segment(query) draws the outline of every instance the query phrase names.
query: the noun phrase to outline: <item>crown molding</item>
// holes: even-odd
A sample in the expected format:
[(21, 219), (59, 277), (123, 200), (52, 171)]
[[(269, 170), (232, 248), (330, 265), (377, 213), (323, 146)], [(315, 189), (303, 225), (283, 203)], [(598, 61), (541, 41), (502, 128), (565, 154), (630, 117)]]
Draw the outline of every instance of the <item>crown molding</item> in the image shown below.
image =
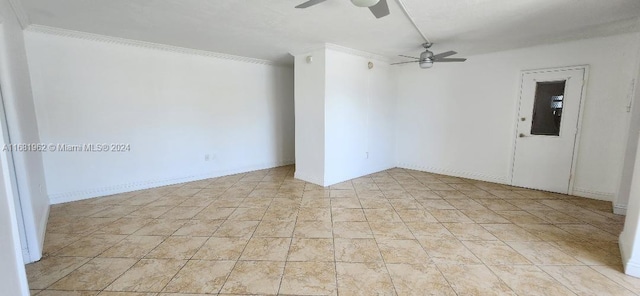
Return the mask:
[(331, 50), (340, 52), (352, 55), (380, 61), (390, 63), (391, 60), (385, 56), (369, 52), (351, 48), (335, 44), (329, 43), (325, 43), (321, 44), (317, 44), (291, 51), (290, 52), (291, 56), (296, 56), (310, 53), (315, 51), (322, 50)]
[(216, 58), (255, 64), (290, 67), (290, 65), (267, 60), (245, 57), (196, 49), (182, 47), (163, 44), (122, 38), (85, 32), (33, 24), (29, 26), (25, 31), (78, 39), (119, 45), (136, 47), (157, 50), (182, 54)]
[(382, 55), (377, 54), (365, 51), (359, 50), (338, 45), (329, 43), (326, 43), (324, 48), (344, 53), (353, 55), (385, 62), (389, 63), (390, 59)]
[(16, 16), (23, 30), (30, 26), (31, 24), (30, 20), (22, 4), (21, 0), (10, 0), (8, 1)]
[(312, 52), (325, 49), (325, 44), (315, 44), (303, 47), (299, 47), (295, 49), (289, 51), (289, 54), (294, 57), (299, 55), (308, 54)]

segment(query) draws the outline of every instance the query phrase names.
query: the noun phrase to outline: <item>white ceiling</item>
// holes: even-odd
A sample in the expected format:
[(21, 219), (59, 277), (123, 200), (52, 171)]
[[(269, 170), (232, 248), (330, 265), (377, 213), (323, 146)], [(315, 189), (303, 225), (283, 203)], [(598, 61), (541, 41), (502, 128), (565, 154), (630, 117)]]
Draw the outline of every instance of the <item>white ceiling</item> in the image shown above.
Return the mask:
[[(76, 0), (22, 0), (31, 23), (99, 34), (289, 63), (292, 61), (289, 52), (325, 43), (330, 43), (392, 57), (398, 54), (417, 54), (423, 41), (410, 23), (395, 0), (388, 0), (391, 12), (390, 16), (378, 20), (365, 8), (357, 8), (347, 0), (331, 0), (304, 10), (293, 8), (306, 0), (118, 0), (98, 1)], [(435, 44), (433, 51), (456, 50), (467, 55), (577, 39), (640, 31), (640, 0), (402, 0), (424, 34)]]

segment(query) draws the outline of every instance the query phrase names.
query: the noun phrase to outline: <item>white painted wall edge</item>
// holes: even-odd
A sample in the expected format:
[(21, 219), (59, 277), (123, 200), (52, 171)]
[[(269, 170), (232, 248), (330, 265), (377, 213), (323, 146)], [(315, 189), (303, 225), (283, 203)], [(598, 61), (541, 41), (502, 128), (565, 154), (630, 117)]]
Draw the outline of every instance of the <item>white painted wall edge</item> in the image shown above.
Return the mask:
[(22, 247), (22, 257), (24, 262), (26, 262), (31, 261), (31, 257), (29, 251), (30, 250), (26, 247)]
[(42, 33), (85, 40), (94, 41), (139, 47), (159, 50), (182, 54), (204, 56), (256, 64), (260, 64), (287, 67), (291, 69), (292, 65), (279, 63), (267, 60), (239, 56), (208, 51), (182, 47), (150, 42), (122, 38), (71, 30), (41, 25), (30, 25), (25, 31)]
[(80, 191), (69, 192), (49, 195), (49, 200), (52, 205), (98, 197), (134, 191), (178, 184), (190, 182), (236, 174), (277, 167), (282, 166), (291, 165), (295, 163), (293, 160), (286, 160), (276, 162), (259, 164), (232, 169), (227, 170), (213, 171), (209, 173), (168, 179), (152, 180), (131, 183)]
[(44, 252), (44, 248), (45, 236), (49, 217), (50, 213), (50, 206), (44, 208), (44, 212), (41, 217), (44, 217), (41, 221), (41, 225), (39, 225), (40, 232), (38, 234), (39, 238), (38, 242), (40, 242), (39, 247), (40, 247), (37, 253), (33, 252), (30, 249), (29, 251), (31, 262), (35, 262), (40, 260), (41, 259)]
[(625, 274), (636, 277), (640, 277), (640, 262), (637, 262), (631, 258), (629, 252), (626, 248), (624, 242), (622, 241), (623, 235), (621, 235), (619, 239), (619, 246), (621, 254), (621, 257)]
[(473, 172), (468, 172), (445, 169), (432, 167), (428, 167), (404, 163), (398, 163), (397, 167), (406, 169), (422, 171), (431, 173), (471, 179), (509, 185), (510, 183), (508, 177), (504, 176), (505, 177), (495, 176)]

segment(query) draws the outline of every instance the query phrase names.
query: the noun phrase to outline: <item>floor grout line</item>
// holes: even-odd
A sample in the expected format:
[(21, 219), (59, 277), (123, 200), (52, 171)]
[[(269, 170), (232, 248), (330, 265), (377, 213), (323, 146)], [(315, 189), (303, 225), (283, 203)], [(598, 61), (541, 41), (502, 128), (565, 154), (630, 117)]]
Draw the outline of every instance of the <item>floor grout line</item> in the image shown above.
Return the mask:
[[(409, 223), (414, 217), (414, 209), (429, 214), (442, 203), (446, 203), (455, 211), (469, 219), (469, 225), (476, 225), (519, 254), (512, 246), (484, 226), (490, 224), (513, 225), (559, 252), (578, 261), (577, 265), (530, 264), (496, 264), (514, 266), (579, 266), (586, 267), (605, 278), (618, 288), (629, 289), (597, 270), (595, 266), (609, 266), (592, 264), (567, 251), (574, 249), (573, 238), (578, 242), (587, 243), (589, 248), (583, 251), (599, 250), (598, 256), (620, 256), (615, 250), (615, 241), (608, 242), (608, 234), (615, 235), (620, 224), (606, 214), (607, 209), (602, 202), (573, 197), (557, 195), (494, 184), (401, 169), (393, 169), (363, 177), (366, 183), (350, 182), (319, 189), (328, 192), (328, 206), (321, 203), (320, 208), (328, 209), (331, 227), (335, 291), (339, 294), (338, 263), (334, 224), (336, 211), (333, 202), (342, 198), (350, 198), (347, 190), (353, 191), (372, 238), (396, 294), (398, 289), (378, 241), (384, 238), (374, 233), (369, 216), (363, 203), (363, 196), (372, 183), (386, 204), (374, 204), (373, 209), (380, 207), (390, 210), (400, 218), (399, 222), (430, 260), (428, 265), (432, 265), (453, 290), (453, 284), (433, 260)], [(178, 231), (196, 221), (203, 220), (199, 215), (207, 208), (233, 208), (217, 227), (188, 258), (181, 258), (184, 262), (160, 290), (165, 289), (219, 230), (222, 225), (240, 220), (230, 219), (240, 208), (247, 209), (259, 208), (264, 210), (234, 263), (217, 292), (221, 292), (258, 230), (270, 208), (281, 209), (290, 205), (296, 209), (286, 255), (279, 280), (277, 294), (281, 291), (288, 262), (295, 262), (289, 259), (297, 225), (301, 221), (299, 216), (309, 183), (292, 180), (293, 166), (284, 170), (272, 169), (171, 186), (139, 191), (135, 194), (115, 195), (106, 201), (92, 200), (57, 206), (52, 216), (70, 218), (58, 220), (54, 231), (64, 231), (75, 220), (89, 221), (97, 219), (91, 231), (76, 233), (60, 233), (61, 237), (78, 238), (66, 244), (62, 242), (49, 256), (62, 258), (58, 254), (78, 241), (100, 235), (122, 235), (121, 239), (109, 246), (93, 257), (86, 257), (87, 261), (55, 280), (42, 291), (47, 290), (77, 270), (129, 238), (139, 236), (138, 232), (155, 221), (180, 220), (186, 221), (167, 235), (147, 235), (162, 238), (160, 242), (139, 258), (133, 258), (135, 263), (109, 283), (107, 288), (128, 272), (151, 253), (173, 237), (197, 237), (193, 236), (174, 236)], [(530, 225), (547, 225), (556, 229), (547, 236), (540, 237), (535, 233), (545, 233), (545, 227), (524, 227), (522, 223), (511, 220), (516, 212), (525, 213), (539, 220)], [(126, 222), (130, 221), (149, 220), (132, 232), (122, 230), (117, 233), (99, 233), (102, 228)], [(167, 208), (165, 212), (151, 217), (134, 215), (151, 205)], [(517, 290), (498, 275), (485, 260), (480, 259), (479, 265), (489, 269), (494, 277), (513, 291)], [(252, 204), (252, 193), (262, 189), (269, 197), (268, 202), (262, 201)], [(504, 202), (520, 210), (499, 210), (490, 206), (500, 204), (482, 202), (495, 200)], [(452, 237), (474, 256), (480, 258), (464, 244), (457, 234)], [(81, 216), (83, 210), (90, 211), (92, 206), (103, 209), (86, 216)], [(421, 193), (421, 187), (439, 197), (431, 199)], [(566, 240), (558, 236), (568, 232), (574, 232), (572, 239)], [(432, 214), (442, 228), (449, 223)], [(543, 270), (545, 274), (564, 287), (571, 289)], [(301, 196), (290, 195), (301, 187)], [(187, 213), (187, 208), (200, 209), (194, 213)], [(495, 222), (498, 216), (509, 222)], [(126, 207), (136, 207), (133, 211), (127, 212)], [(611, 225), (612, 229), (602, 229), (607, 225)], [(588, 234), (589, 228), (597, 232)], [(170, 202), (174, 197), (180, 202)], [(598, 257), (603, 261), (611, 258)], [(579, 211), (572, 215), (571, 209)], [(464, 196), (459, 198), (455, 191)], [(396, 235), (389, 238), (396, 241)], [(502, 216), (511, 211), (512, 215)], [(135, 201), (136, 197), (144, 202)], [(596, 240), (592, 244), (592, 235)], [(464, 204), (463, 199), (471, 204)]]

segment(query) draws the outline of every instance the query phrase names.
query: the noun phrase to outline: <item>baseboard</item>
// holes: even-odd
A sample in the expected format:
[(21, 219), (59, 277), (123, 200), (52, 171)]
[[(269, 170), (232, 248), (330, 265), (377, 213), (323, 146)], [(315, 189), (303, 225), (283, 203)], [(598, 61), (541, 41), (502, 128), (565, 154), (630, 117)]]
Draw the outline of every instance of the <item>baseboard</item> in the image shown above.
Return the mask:
[(231, 169), (214, 171), (208, 173), (181, 177), (144, 181), (85, 190), (53, 194), (48, 195), (51, 204), (57, 204), (116, 194), (165, 186), (189, 182), (235, 174), (295, 164), (294, 160), (285, 160), (283, 161), (254, 165)]
[(307, 174), (303, 172), (296, 170), (294, 174), (294, 178), (301, 180), (318, 185), (324, 187), (324, 181), (322, 177), (314, 176), (311, 174)]
[(36, 241), (33, 241), (28, 238), (27, 241), (27, 246), (23, 246), (22, 251), (24, 263), (26, 264), (38, 261), (42, 258), (44, 247), (45, 236), (47, 227), (50, 210), (50, 205), (44, 208), (42, 215), (41, 213), (42, 218), (38, 226), (37, 230), (37, 234)]
[(624, 232), (620, 237), (619, 241), (619, 245), (623, 267), (625, 274), (635, 277), (640, 278), (640, 262), (635, 261), (631, 258), (631, 254), (626, 249), (626, 245), (622, 240), (623, 237), (625, 237)]
[(635, 277), (640, 278), (640, 262), (627, 262), (625, 266), (625, 274)]
[(395, 168), (395, 166), (391, 165), (391, 166), (375, 168), (370, 171), (353, 176), (345, 177), (347, 176), (342, 176), (332, 180), (328, 180), (326, 177), (324, 182), (326, 187), (341, 183), (347, 181), (359, 178), (365, 176), (377, 173), (383, 171)]
[(630, 259), (629, 257), (630, 255), (627, 251), (625, 245), (626, 247), (625, 241), (624, 243), (624, 238), (626, 238), (626, 233), (624, 230), (620, 235), (618, 240), (619, 250), (620, 248), (621, 259), (624, 267), (625, 265), (626, 267), (626, 262)]
[(613, 193), (607, 192), (603, 192), (587, 189), (576, 187), (574, 187), (572, 192), (571, 195), (588, 198), (606, 201), (611, 201), (615, 200), (615, 194)]
[(407, 169), (422, 171), (432, 173), (464, 178), (472, 179), (476, 180), (509, 185), (510, 183), (508, 178), (504, 177), (494, 176), (480, 173), (460, 171), (441, 168), (430, 167), (418, 165), (403, 163), (398, 163), (397, 167)]
[(395, 166), (390, 166), (382, 168), (376, 168), (371, 171), (354, 176), (348, 177), (341, 177), (337, 179), (333, 180), (327, 180), (327, 178), (318, 177), (311, 174), (307, 174), (306, 172), (302, 172), (297, 170), (294, 175), (295, 178), (321, 186), (326, 187), (346, 181), (355, 179), (364, 176), (390, 169), (395, 168)]
[(34, 252), (33, 250), (29, 250), (32, 262), (34, 262), (40, 260), (43, 256), (46, 231), (48, 223), (48, 221), (50, 213), (50, 206), (47, 206), (44, 211), (40, 225), (40, 230), (38, 240), (38, 249)]
[(625, 205), (614, 205), (613, 210), (614, 214), (621, 215), (626, 215), (627, 210), (627, 206)]

